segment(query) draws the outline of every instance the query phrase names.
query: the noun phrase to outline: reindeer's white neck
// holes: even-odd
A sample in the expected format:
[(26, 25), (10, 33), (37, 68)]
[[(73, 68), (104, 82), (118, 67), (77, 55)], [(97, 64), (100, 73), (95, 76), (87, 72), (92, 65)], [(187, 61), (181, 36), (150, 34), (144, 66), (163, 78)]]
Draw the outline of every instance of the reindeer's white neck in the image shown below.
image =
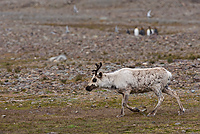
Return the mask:
[(115, 73), (114, 72), (112, 73), (104, 73), (100, 83), (99, 84), (100, 87), (107, 88), (112, 88), (114, 85), (114, 81), (116, 77)]

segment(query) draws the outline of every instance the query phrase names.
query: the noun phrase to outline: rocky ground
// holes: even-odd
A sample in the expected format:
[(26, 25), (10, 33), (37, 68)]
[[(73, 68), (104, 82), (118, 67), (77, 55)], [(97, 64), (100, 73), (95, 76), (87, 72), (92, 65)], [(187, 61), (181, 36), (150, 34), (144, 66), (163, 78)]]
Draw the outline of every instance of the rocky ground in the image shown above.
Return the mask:
[[(91, 77), (91, 72), (95, 67), (94, 63), (103, 62), (102, 72), (110, 72), (125, 67), (129, 67), (134, 68), (139, 67), (143, 68), (148, 67), (163, 66), (173, 74), (173, 80), (171, 86), (181, 94), (190, 93), (199, 96), (200, 82), (200, 32), (199, 13), (200, 3), (196, 0), (185, 0), (181, 1), (175, 0), (164, 1), (154, 0), (150, 3), (145, 0), (141, 1), (133, 0), (105, 0), (101, 1), (97, 0), (60, 0), (56, 1), (50, 0), (23, 0), (19, 2), (15, 0), (2, 0), (0, 3), (0, 67), (0, 94), (2, 103), (7, 102), (7, 97), (16, 95), (23, 96), (51, 95), (58, 96), (63, 95), (69, 98), (96, 99), (90, 95), (100, 96), (103, 98), (115, 95), (115, 92), (108, 92), (87, 93), (84, 89)], [(147, 28), (148, 26), (157, 27), (159, 31), (159, 35), (145, 36), (140, 36), (136, 37), (132, 34), (126, 34), (127, 29), (132, 30), (135, 26)], [(59, 61), (50, 61), (51, 57), (59, 56), (60, 55), (65, 55), (67, 59)], [(150, 8), (152, 11), (152, 18), (147, 18), (146, 13)], [(80, 12), (74, 13), (73, 8), (75, 4)], [(115, 33), (115, 26), (119, 28), (119, 33)], [(66, 26), (69, 26), (69, 33), (66, 33)]]
[[(1, 49), (1, 80), (2, 92), (9, 91), (23, 91), (26, 93), (46, 93), (42, 90), (50, 91), (71, 90), (81, 89), (82, 90), (91, 76), (91, 70), (95, 68), (94, 63), (102, 61), (103, 63), (102, 71), (107, 72), (113, 71), (125, 67), (146, 67), (163, 66), (173, 73), (174, 79), (177, 83), (185, 88), (184, 84), (191, 84), (185, 87), (187, 87), (192, 90), (198, 88), (200, 60), (199, 57), (199, 36), (195, 33), (179, 33), (171, 35), (162, 35), (147, 37), (135, 37), (134, 35), (118, 34), (111, 32), (105, 32), (92, 29), (78, 28), (71, 28), (71, 33), (65, 34), (65, 27), (51, 26), (25, 25), (13, 27), (10, 27), (10, 24), (3, 24), (4, 27), (1, 38), (3, 39)], [(61, 54), (66, 55), (66, 60), (61, 62), (49, 61), (51, 57), (60, 55)]]

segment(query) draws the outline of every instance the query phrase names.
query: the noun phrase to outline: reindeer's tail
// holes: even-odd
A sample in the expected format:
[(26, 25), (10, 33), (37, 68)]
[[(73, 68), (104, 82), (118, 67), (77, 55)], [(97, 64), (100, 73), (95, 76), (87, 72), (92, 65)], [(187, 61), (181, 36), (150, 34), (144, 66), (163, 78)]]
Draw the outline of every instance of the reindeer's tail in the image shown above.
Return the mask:
[(171, 81), (172, 77), (172, 76), (171, 72), (170, 72), (166, 70), (168, 75), (168, 83)]

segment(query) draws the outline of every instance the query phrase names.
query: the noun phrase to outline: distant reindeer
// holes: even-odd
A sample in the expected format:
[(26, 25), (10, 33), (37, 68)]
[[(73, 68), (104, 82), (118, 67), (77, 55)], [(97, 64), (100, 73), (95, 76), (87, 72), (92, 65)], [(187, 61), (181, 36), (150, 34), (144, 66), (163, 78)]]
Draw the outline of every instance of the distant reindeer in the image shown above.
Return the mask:
[(164, 97), (162, 93), (165, 93), (174, 97), (175, 97), (179, 105), (180, 109), (179, 114), (180, 114), (184, 113), (185, 109), (184, 109), (176, 92), (169, 88), (168, 85), (172, 76), (172, 74), (164, 68), (160, 67), (153, 68), (139, 69), (123, 68), (117, 71), (110, 73), (106, 73), (98, 72), (102, 65), (101, 61), (100, 64), (95, 64), (97, 68), (98, 69), (94, 70), (93, 69), (94, 75), (86, 88), (87, 91), (91, 91), (96, 88), (99, 87), (108, 88), (114, 90), (123, 95), (122, 102), (121, 114), (117, 117), (121, 117), (125, 115), (124, 111), (124, 107), (125, 107), (134, 112), (141, 112), (141, 110), (135, 107), (134, 108), (127, 105), (129, 95), (135, 93), (142, 93), (152, 91), (155, 93), (158, 98), (158, 103), (151, 113), (149, 113), (148, 116), (155, 116), (157, 110), (161, 104), (164, 99)]

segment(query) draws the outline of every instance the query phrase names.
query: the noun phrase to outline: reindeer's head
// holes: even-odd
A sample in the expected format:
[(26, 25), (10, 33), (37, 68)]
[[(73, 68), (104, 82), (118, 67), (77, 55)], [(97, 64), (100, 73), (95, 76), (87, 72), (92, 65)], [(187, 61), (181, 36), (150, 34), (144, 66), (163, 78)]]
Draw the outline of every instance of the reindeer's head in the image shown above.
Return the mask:
[(97, 68), (98, 69), (91, 71), (95, 73), (94, 74), (91, 80), (86, 88), (87, 91), (92, 91), (93, 89), (98, 87), (99, 86), (99, 82), (101, 82), (101, 79), (103, 75), (102, 72), (98, 73), (98, 71), (101, 67), (102, 65), (101, 61), (99, 65), (97, 63), (95, 64)]

